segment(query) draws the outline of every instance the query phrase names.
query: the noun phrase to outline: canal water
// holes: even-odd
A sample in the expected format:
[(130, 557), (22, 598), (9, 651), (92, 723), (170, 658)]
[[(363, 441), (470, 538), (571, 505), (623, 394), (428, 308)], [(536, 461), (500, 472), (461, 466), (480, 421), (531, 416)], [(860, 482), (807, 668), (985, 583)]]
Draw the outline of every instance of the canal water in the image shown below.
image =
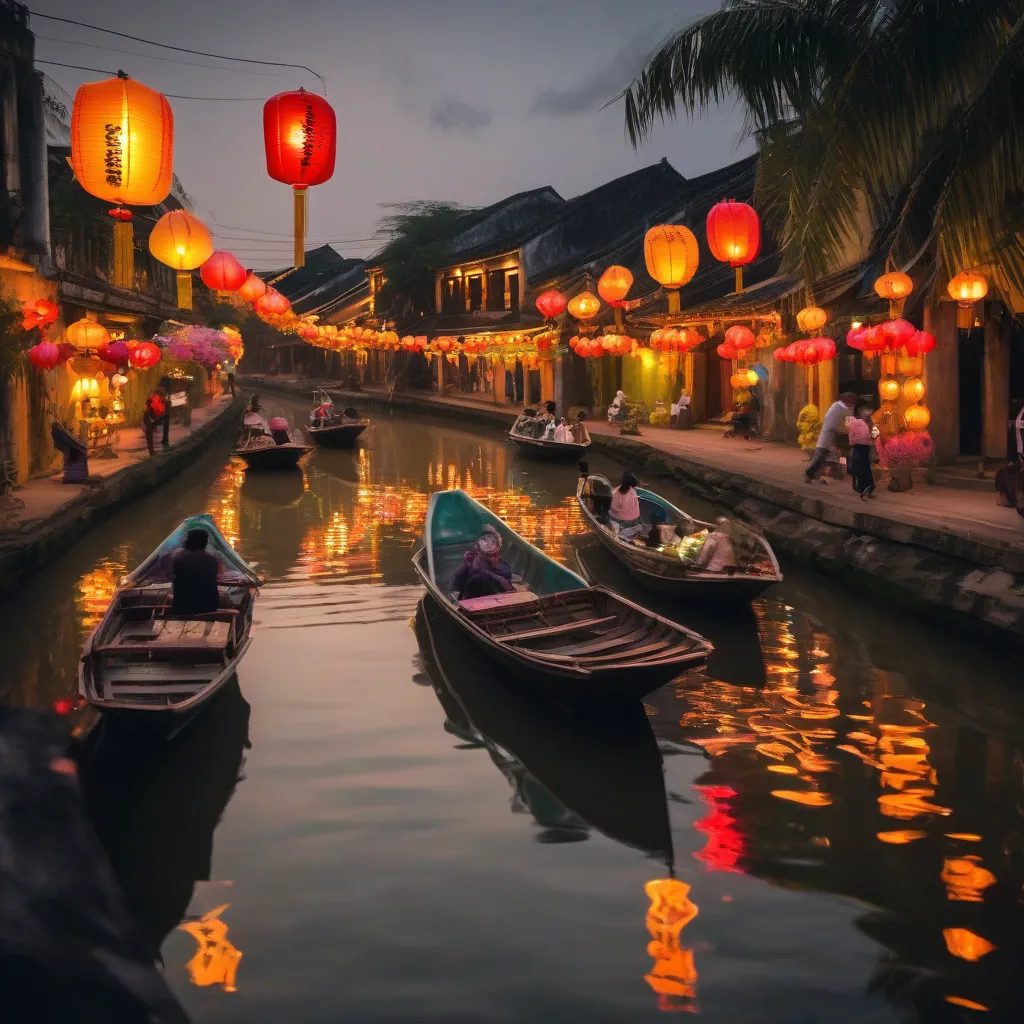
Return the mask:
[[(590, 547), (572, 501), (576, 469), (519, 462), (496, 431), (380, 415), (357, 452), (317, 450), (295, 476), (247, 474), (225, 443), (160, 491), (95, 530), (1, 606), (6, 702), (68, 709), (81, 642), (102, 614), (117, 582), (187, 514), (204, 510), (269, 580), (258, 600), (253, 640), (233, 685), (177, 739), (156, 751), (98, 731), (84, 782), (96, 827), (148, 940), (188, 1013), (196, 1022), (642, 1022), (685, 1011), (723, 1022), (1020, 1020), (1024, 1006), (1024, 724), (1020, 671), (975, 644), (787, 565), (787, 580), (744, 613), (688, 609), (643, 595), (607, 556)], [(532, 702), (425, 607), (410, 566), (431, 491), (461, 486), (550, 553), (708, 634), (719, 647), (706, 669), (683, 676), (615, 726), (582, 724)], [(666, 486), (664, 492), (704, 519), (715, 510)], [(270, 399), (268, 411), (302, 418), (300, 405)], [(615, 464), (594, 456), (592, 468), (615, 474)]]

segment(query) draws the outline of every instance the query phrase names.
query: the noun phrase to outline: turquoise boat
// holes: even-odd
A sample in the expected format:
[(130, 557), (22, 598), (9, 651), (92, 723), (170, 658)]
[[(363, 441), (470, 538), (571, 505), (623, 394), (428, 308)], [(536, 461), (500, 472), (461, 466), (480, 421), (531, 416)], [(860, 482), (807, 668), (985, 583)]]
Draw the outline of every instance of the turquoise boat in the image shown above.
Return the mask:
[[(713, 646), (701, 636), (601, 587), (591, 587), (584, 579), (527, 542), (490, 511), (461, 490), (434, 492), (428, 506), (423, 548), (413, 556), (414, 567), (430, 594), (465, 635), (512, 671), (522, 684), (559, 703), (592, 704), (637, 700), (691, 668), (705, 662)], [(502, 556), (513, 568), (515, 591), (461, 599), (452, 589), (452, 578), (486, 525), (495, 528), (503, 540)]]

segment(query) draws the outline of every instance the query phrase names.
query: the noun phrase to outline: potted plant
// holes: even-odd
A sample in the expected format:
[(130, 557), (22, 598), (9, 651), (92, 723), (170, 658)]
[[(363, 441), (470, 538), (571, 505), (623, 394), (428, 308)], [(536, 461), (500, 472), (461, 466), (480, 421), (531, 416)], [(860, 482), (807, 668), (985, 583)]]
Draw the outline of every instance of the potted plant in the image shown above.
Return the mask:
[(913, 469), (924, 465), (933, 457), (934, 445), (929, 433), (925, 431), (905, 431), (889, 438), (882, 443), (880, 451), (881, 466), (890, 472), (889, 490), (897, 492), (913, 489)]

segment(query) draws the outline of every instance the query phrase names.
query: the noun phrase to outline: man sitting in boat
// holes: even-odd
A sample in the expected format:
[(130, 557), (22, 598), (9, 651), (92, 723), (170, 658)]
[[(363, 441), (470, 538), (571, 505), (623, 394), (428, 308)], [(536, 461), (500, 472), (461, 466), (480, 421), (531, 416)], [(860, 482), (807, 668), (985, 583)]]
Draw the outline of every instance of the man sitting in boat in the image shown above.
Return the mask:
[(571, 428), (572, 439), (574, 443), (581, 444), (589, 444), (591, 440), (588, 429), (585, 424), (586, 417), (586, 413), (582, 410), (577, 413), (576, 421)]
[(451, 589), (455, 591), (459, 600), (487, 596), (505, 592), (512, 592), (515, 588), (512, 581), (513, 573), (510, 564), (500, 556), (502, 539), (495, 527), (487, 525), (483, 529), (473, 548), (464, 554), (463, 563), (453, 575)]
[(641, 520), (639, 500), (636, 490), (637, 478), (628, 470), (623, 473), (620, 486), (614, 489), (608, 516), (612, 528), (622, 540), (630, 540), (644, 531), (644, 526)]
[(270, 431), (267, 423), (263, 416), (258, 396), (254, 394), (251, 398), (243, 418), (243, 425), (251, 436), (268, 435)]
[(218, 578), (221, 562), (213, 553), (207, 550), (209, 535), (205, 529), (198, 528), (188, 531), (183, 547), (173, 555), (172, 563), (173, 575), (171, 615), (185, 618), (217, 611), (220, 604), (218, 588)]

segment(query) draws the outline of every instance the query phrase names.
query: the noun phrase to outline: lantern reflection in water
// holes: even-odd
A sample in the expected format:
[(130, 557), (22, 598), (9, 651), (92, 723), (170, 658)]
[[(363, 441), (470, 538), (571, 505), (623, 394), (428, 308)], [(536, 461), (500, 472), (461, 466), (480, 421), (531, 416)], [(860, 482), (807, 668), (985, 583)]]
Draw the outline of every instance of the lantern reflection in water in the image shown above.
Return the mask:
[(644, 887), (651, 904), (646, 916), (646, 926), (652, 938), (646, 950), (656, 963), (644, 978), (657, 995), (659, 1010), (671, 1012), (697, 1012), (695, 987), (698, 975), (694, 962), (693, 950), (681, 946), (681, 934), (686, 925), (698, 915), (698, 907), (689, 899), (690, 885), (672, 878), (649, 881)]
[(126, 569), (126, 560), (103, 560), (92, 569), (81, 576), (77, 585), (76, 604), (81, 631), (83, 636), (87, 635), (100, 621), (104, 615)]
[(201, 987), (220, 985), (225, 992), (237, 992), (235, 981), (239, 963), (243, 955), (227, 938), (229, 927), (220, 917), (231, 904), (223, 904), (205, 914), (197, 920), (185, 921), (178, 926), (180, 930), (187, 932), (196, 940), (198, 949), (186, 966), (192, 984)]

